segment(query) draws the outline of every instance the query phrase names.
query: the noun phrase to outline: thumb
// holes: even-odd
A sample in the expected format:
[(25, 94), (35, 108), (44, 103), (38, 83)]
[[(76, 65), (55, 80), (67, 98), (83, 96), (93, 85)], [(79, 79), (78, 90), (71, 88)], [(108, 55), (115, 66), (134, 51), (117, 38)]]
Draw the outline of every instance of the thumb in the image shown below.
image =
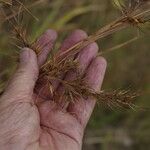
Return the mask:
[(19, 98), (20, 99), (27, 96), (32, 96), (34, 87), (37, 79), (38, 77), (39, 70), (37, 61), (37, 57), (34, 51), (28, 48), (24, 48), (21, 53), (20, 56), (20, 63), (16, 72), (13, 76), (11, 80), (10, 80), (4, 94), (12, 98), (9, 99), (15, 99)]

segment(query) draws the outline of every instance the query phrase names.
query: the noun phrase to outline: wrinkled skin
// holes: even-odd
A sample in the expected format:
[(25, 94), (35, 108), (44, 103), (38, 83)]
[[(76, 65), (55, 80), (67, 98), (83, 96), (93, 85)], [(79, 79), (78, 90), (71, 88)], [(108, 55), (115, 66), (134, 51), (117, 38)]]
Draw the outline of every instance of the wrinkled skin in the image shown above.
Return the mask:
[[(44, 81), (38, 85), (36, 82), (38, 78), (39, 68), (45, 61), (52, 48), (57, 36), (56, 32), (52, 30), (49, 30), (41, 36), (37, 42), (39, 45), (43, 45), (42, 51), (38, 57), (38, 59), (36, 55), (32, 49), (24, 48), (20, 55), (20, 63), (16, 72), (10, 80), (6, 88), (4, 93), (0, 99), (0, 149), (3, 150), (81, 150), (82, 145), (82, 141), (84, 130), (94, 108), (95, 104), (95, 100), (89, 98), (85, 100), (81, 99), (75, 103), (65, 104), (62, 103), (58, 104), (55, 103), (51, 100), (49, 90)], [(92, 43), (81, 51), (78, 55), (77, 58), (80, 64), (80, 69), (82, 70), (86, 77), (87, 82), (93, 89), (97, 90), (101, 87), (105, 72), (106, 66), (106, 62), (104, 58), (100, 57), (95, 57), (98, 51), (98, 47), (96, 43)], [(87, 37), (87, 35), (84, 31), (80, 30), (76, 30), (64, 41), (60, 49), (59, 54), (79, 41)], [(53, 85), (56, 92), (63, 92), (63, 88), (61, 86), (58, 82), (53, 82)], [(65, 80), (70, 80), (74, 78), (76, 73), (71, 72), (66, 75), (61, 75), (67, 79)], [(35, 93), (35, 85), (37, 89)]]

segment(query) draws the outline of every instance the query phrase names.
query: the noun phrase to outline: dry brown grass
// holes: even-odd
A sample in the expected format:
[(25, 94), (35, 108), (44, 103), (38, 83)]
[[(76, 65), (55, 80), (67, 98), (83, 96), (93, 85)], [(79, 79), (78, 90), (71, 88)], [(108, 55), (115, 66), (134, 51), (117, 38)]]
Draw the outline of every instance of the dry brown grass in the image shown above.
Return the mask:
[[(61, 78), (61, 74), (65, 74), (73, 70), (75, 71), (78, 70), (78, 62), (74, 59), (71, 57), (77, 54), (85, 47), (91, 43), (96, 41), (99, 39), (106, 37), (111, 34), (115, 33), (125, 28), (132, 26), (138, 28), (136, 29), (140, 29), (140, 26), (149, 22), (149, 18), (148, 20), (150, 9), (146, 7), (147, 1), (142, 1), (135, 6), (128, 9), (124, 6), (126, 5), (119, 5), (121, 6), (121, 10), (123, 14), (120, 18), (105, 26), (91, 35), (87, 38), (79, 42), (70, 48), (58, 55), (57, 53), (52, 56), (50, 60), (49, 60), (41, 67), (40, 72), (39, 80), (45, 79), (46, 77), (47, 81), (47, 82), (51, 83), (52, 80), (55, 80), (61, 82), (64, 87), (65, 91), (64, 95), (62, 95), (66, 98), (62, 100), (72, 101), (74, 102), (80, 98), (78, 97), (93, 97), (99, 101), (100, 102), (105, 104), (110, 107), (127, 107), (134, 108), (134, 104), (132, 104), (133, 100), (136, 96), (136, 94), (127, 90), (120, 91), (116, 90), (109, 92), (101, 91), (97, 92), (89, 87), (85, 81), (84, 78), (79, 75), (72, 81), (66, 81), (62, 79)], [(21, 48), (22, 47), (28, 47), (34, 50), (37, 54), (38, 55), (41, 51), (42, 47), (39, 45), (34, 44), (37, 42), (30, 42), (27, 37), (26, 30), (17, 24), (17, 28), (14, 23), (17, 23), (15, 19), (15, 15), (12, 15), (14, 19), (14, 21), (8, 19), (8, 21), (12, 26), (15, 33), (15, 37), (21, 44), (17, 47)], [(24, 9), (27, 13), (31, 14), (31, 13), (22, 3), (17, 0), (17, 1), (20, 5), (19, 9)], [(7, 12), (6, 14), (4, 10), (4, 15), (7, 19)], [(48, 89), (53, 89), (52, 84), (49, 84), (51, 87)], [(32, 15), (33, 18), (37, 18), (36, 17)], [(57, 93), (51, 93), (54, 95)], [(100, 54), (97, 55), (101, 55), (101, 52)]]

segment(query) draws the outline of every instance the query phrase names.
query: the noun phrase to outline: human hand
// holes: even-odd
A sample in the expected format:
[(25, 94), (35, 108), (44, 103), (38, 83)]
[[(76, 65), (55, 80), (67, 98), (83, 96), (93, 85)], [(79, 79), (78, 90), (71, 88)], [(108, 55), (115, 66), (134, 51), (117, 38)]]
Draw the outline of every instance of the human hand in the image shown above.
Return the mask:
[[(81, 150), (82, 144), (82, 140), (85, 128), (92, 112), (94, 108), (96, 101), (90, 98), (86, 99), (80, 99), (75, 103), (71, 103), (63, 108), (59, 107), (61, 106), (50, 100), (50, 95), (48, 87), (44, 86), (44, 80), (41, 84), (37, 85), (36, 82), (38, 78), (39, 71), (39, 67), (45, 62), (48, 55), (52, 47), (57, 36), (54, 30), (49, 30), (37, 41), (39, 45), (43, 45), (44, 46), (41, 53), (37, 58), (36, 54), (30, 49), (24, 48), (20, 55), (20, 63), (18, 68), (12, 79), (10, 81), (4, 93), (1, 97), (0, 102), (0, 149), (3, 150)], [(106, 66), (106, 62), (104, 58), (100, 57), (95, 57), (98, 51), (98, 47), (96, 43), (92, 43), (81, 51), (78, 55), (78, 60), (80, 65), (80, 69), (86, 74), (85, 78), (91, 88), (97, 90), (101, 87), (105, 72)], [(87, 36), (85, 32), (80, 30), (76, 30), (64, 41), (60, 49), (60, 53), (65, 50), (72, 46), (76, 43), (86, 38)], [(64, 91), (60, 83), (54, 81), (53, 85), (56, 92)], [(74, 78), (75, 74), (71, 72), (64, 76), (66, 80)], [(34, 91), (36, 85), (38, 90)]]

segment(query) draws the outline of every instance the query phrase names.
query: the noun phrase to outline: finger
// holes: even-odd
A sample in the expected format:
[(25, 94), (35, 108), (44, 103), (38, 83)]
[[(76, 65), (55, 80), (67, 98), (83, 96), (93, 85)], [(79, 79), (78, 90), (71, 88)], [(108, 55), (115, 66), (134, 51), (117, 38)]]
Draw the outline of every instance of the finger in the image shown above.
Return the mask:
[(37, 40), (35, 44), (37, 48), (41, 49), (40, 50), (40, 53), (38, 57), (38, 65), (41, 66), (44, 64), (47, 59), (48, 56), (53, 47), (54, 44), (57, 37), (57, 35), (56, 31), (50, 29), (48, 30)]
[[(83, 31), (78, 29), (78, 30), (73, 31), (65, 40), (62, 44), (58, 53), (60, 54), (57, 55), (62, 54), (60, 53), (64, 51), (71, 47), (78, 42), (86, 38), (87, 36), (87, 34)], [(40, 93), (39, 97), (43, 97), (41, 98), (46, 99), (48, 100), (51, 99), (52, 96), (49, 90), (49, 84), (48, 86), (46, 79), (44, 82), (43, 80), (41, 85), (37, 87), (36, 91), (40, 91)], [(57, 81), (51, 81), (52, 83), (53, 89), (54, 91), (58, 88), (59, 84), (59, 82)], [(62, 74), (62, 79), (64, 76), (64, 74)]]
[[(64, 42), (62, 44), (58, 53), (58, 56), (60, 54), (66, 50), (70, 48), (80, 41), (86, 38), (87, 38), (88, 35), (87, 34), (85, 31), (78, 29), (74, 31), (64, 40)], [(55, 89), (58, 87), (59, 83), (60, 82), (56, 82), (55, 85)], [(65, 75), (62, 75), (62, 77), (63, 79)]]
[[(86, 47), (78, 54), (77, 58), (76, 58), (79, 64), (79, 66), (78, 71), (72, 71), (68, 72), (65, 78), (65, 81), (69, 81), (73, 80), (78, 76), (77, 72), (79, 71), (81, 76), (83, 74), (84, 74), (85, 71), (93, 59), (95, 58), (99, 48), (98, 49), (98, 45), (96, 43), (92, 43)], [(58, 90), (57, 91), (58, 94), (60, 95), (64, 95), (65, 91), (64, 86), (60, 86)], [(66, 104), (66, 103), (63, 99), (59, 102), (60, 104), (63, 108), (68, 106)]]
[[(106, 68), (106, 60), (102, 57), (98, 57), (94, 59), (91, 64), (87, 70), (85, 80), (86, 78), (86, 81), (93, 90), (98, 91), (100, 88), (102, 84)], [(86, 99), (82, 99), (78, 100), (75, 104), (70, 104), (68, 108), (68, 112), (72, 113), (84, 127), (85, 127), (90, 117), (95, 105), (96, 101), (94, 98), (90, 98)]]
[(80, 75), (84, 74), (85, 71), (91, 62), (96, 56), (99, 49), (98, 45), (96, 44), (98, 43), (92, 43), (87, 46), (88, 47), (83, 48), (83, 49), (77, 56), (76, 60), (78, 61), (79, 65), (78, 70), (76, 71), (71, 71), (67, 74), (65, 78), (67, 79), (65, 80), (72, 80), (76, 78), (77, 74), (77, 72), (80, 72)]
[[(36, 41), (35, 46), (36, 47), (40, 49), (40, 52), (38, 58), (38, 64), (40, 68), (46, 61), (49, 54), (52, 49), (56, 39), (57, 39), (57, 34), (54, 30), (50, 29), (48, 30)], [(37, 85), (36, 83), (35, 92), (38, 96), (41, 90), (43, 93), (42, 95), (44, 95), (44, 92), (46, 90), (48, 90), (48, 86), (46, 85), (47, 81), (45, 79), (41, 79), (39, 82), (39, 79)]]
[[(86, 38), (87, 38), (88, 35), (87, 34), (85, 31), (78, 29), (74, 31), (64, 40), (64, 42), (62, 44), (58, 53), (58, 55), (65, 51), (66, 50), (70, 48), (77, 43), (82, 40)], [(55, 91), (59, 85), (59, 82), (56, 82), (55, 85)], [(64, 75), (63, 73), (62, 78), (64, 78), (65, 74)]]
[(39, 69), (38, 68), (37, 59), (36, 55), (34, 51), (28, 48), (24, 48), (21, 53), (20, 56), (20, 63), (18, 68), (15, 74), (14, 74), (7, 87), (4, 95), (6, 96), (10, 96), (11, 94), (11, 99), (14, 100), (19, 98), (20, 99), (24, 97), (32, 96), (34, 87), (35, 85), (36, 79), (37, 81)]
[(74, 31), (65, 39), (66, 40), (62, 43), (59, 53), (60, 53), (68, 49), (77, 43), (86, 38), (87, 38), (88, 35), (87, 34), (85, 31), (78, 29)]

